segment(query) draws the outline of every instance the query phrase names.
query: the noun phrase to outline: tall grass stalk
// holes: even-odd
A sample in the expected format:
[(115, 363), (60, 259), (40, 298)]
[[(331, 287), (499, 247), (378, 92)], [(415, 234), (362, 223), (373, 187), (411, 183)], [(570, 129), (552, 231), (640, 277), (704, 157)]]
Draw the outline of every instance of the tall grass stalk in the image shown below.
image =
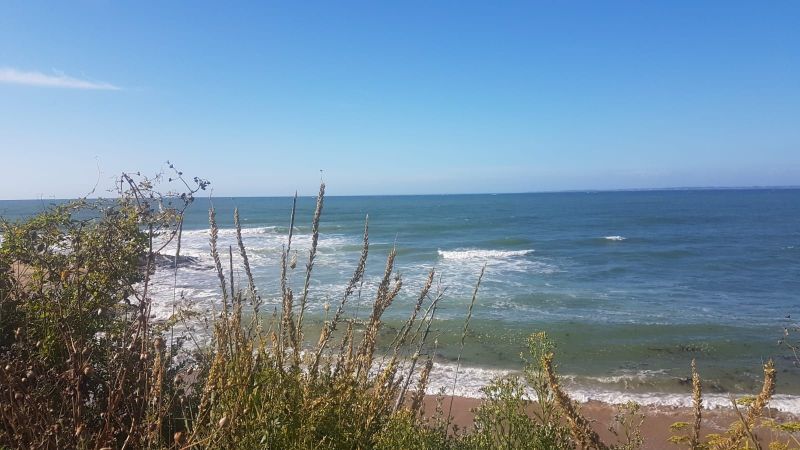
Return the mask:
[(610, 449), (600, 438), (598, 434), (592, 429), (587, 419), (581, 415), (567, 394), (560, 387), (553, 365), (554, 354), (550, 353), (542, 357), (542, 364), (548, 379), (550, 389), (554, 395), (554, 399), (569, 423), (575, 441), (585, 448), (589, 449), (604, 450)]
[(702, 419), (702, 385), (700, 377), (697, 371), (695, 359), (692, 359), (691, 366), (691, 376), (693, 392), (692, 398), (693, 400), (693, 412), (694, 420), (692, 424), (692, 431), (690, 439), (690, 446), (692, 450), (697, 450), (700, 446), (700, 431)]
[(328, 344), (333, 333), (335, 332), (344, 312), (347, 301), (363, 278), (369, 251), (369, 216), (366, 216), (365, 221), (362, 245), (359, 261), (354, 271), (353, 275), (349, 280), (338, 306), (331, 320), (324, 323), (322, 328), (311, 368), (310, 373), (315, 376), (320, 363), (320, 359)]
[(486, 268), (485, 263), (482, 267), (475, 287), (473, 293), (464, 324), (463, 330), (460, 341), (459, 352), (457, 359), (451, 394), (449, 409), (448, 409), (446, 429), (449, 429), (452, 416), (452, 410), (454, 402), (455, 394), (463, 351), (470, 321), (480, 285)]
[[(317, 248), (319, 236), (319, 228), (322, 211), (324, 203), (325, 188), (325, 184), (321, 182), (317, 198), (314, 215), (312, 221), (311, 238), (311, 246), (309, 253), (308, 261), (306, 264), (306, 270), (302, 296), (300, 303), (300, 308), (297, 329), (302, 331), (302, 324), (307, 302), (312, 271), (317, 252)], [(302, 333), (299, 337), (302, 342)]]
[(238, 207), (234, 209), (234, 223), (237, 243), (240, 255), (242, 259), (242, 263), (248, 282), (248, 293), (250, 297), (254, 315), (257, 315), (259, 312), (261, 301), (258, 291), (255, 285), (254, 279), (250, 265), (246, 247), (243, 240), (242, 235), (239, 211)]

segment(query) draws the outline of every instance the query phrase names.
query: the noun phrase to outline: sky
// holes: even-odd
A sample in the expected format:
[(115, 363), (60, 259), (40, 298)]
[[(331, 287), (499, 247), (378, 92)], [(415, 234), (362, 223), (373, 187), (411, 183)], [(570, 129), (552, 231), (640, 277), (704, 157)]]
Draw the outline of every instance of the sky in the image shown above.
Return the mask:
[(169, 159), (187, 175), (210, 179), (216, 196), (314, 194), (322, 172), (330, 195), (509, 192), (709, 186), (800, 185), (800, 2), (675, 1), (375, 2), (183, 2), (86, 0), (41, 2), (4, 0), (0, 6), (0, 198), (61, 198), (85, 195), (99, 182), (100, 193), (123, 171), (159, 172)]

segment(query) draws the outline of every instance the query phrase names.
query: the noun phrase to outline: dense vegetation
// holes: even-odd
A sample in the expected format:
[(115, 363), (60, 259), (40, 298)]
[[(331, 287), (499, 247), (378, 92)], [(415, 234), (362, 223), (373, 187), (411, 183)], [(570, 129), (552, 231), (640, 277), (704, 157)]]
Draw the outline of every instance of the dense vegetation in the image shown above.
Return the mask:
[[(642, 445), (641, 418), (637, 405), (626, 405), (610, 426), (620, 441), (606, 444), (559, 385), (554, 362), (554, 346), (543, 332), (530, 335), (526, 369), (519, 375), (499, 379), (484, 388), (485, 399), (475, 413), (473, 426), (462, 430), (451, 423), (451, 399), (440, 395), (435, 408), (425, 408), (425, 391), (436, 351), (431, 329), (443, 291), (437, 286), (435, 270), (429, 273), (405, 324), (381, 345), (381, 318), (404, 284), (394, 267), (395, 251), (389, 253), (369, 318), (360, 323), (345, 318), (349, 300), (361, 289), (369, 247), (368, 227), (365, 223), (361, 257), (337, 303), (332, 305), (317, 337), (307, 340), (304, 321), (324, 200), (324, 184), (320, 189), (312, 224), (312, 245), (297, 284), (291, 277), (297, 266), (291, 256), (292, 231), (284, 248), (280, 274), (281, 308), (271, 315), (261, 313), (262, 300), (250, 270), (246, 246), (238, 232), (238, 248), (246, 283), (236, 285), (230, 253), (217, 248), (216, 212), (210, 211), (210, 250), (219, 280), (221, 308), (210, 320), (212, 337), (210, 345), (197, 344), (186, 326), (191, 311), (177, 311), (168, 321), (154, 322), (151, 316), (151, 279), (162, 251), (174, 242), (173, 268), (178, 265), (183, 211), (209, 183), (199, 178), (187, 182), (177, 170), (173, 179), (186, 189), (184, 193), (160, 195), (151, 180), (125, 174), (121, 177), (119, 197), (111, 201), (78, 201), (56, 206), (23, 223), (2, 223), (0, 253), (0, 448), (247, 448), (508, 449), (637, 448)], [(774, 389), (775, 369), (768, 362), (762, 392), (745, 401), (746, 407), (728, 433), (700, 438), (702, 381), (693, 369), (695, 415), (691, 423), (675, 423), (673, 442), (684, 448), (760, 448), (755, 429), (768, 425), (785, 433), (769, 448), (784, 448), (797, 442), (791, 434), (800, 430), (797, 424), (767, 422), (761, 419)], [(461, 343), (463, 349), (473, 306), (469, 307)], [(476, 274), (474, 304), (482, 274)]]

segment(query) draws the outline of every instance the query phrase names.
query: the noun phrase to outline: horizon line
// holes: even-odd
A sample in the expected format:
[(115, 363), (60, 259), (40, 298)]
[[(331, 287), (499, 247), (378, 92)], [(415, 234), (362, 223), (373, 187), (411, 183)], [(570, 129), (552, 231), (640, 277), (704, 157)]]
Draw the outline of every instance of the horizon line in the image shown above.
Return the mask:
[[(334, 197), (402, 197), (425, 196), (460, 196), (483, 195), (514, 195), (537, 194), (580, 193), (644, 192), (671, 191), (702, 191), (725, 190), (793, 190), (800, 189), (800, 185), (753, 185), (751, 186), (686, 186), (664, 187), (618, 188), (602, 189), (593, 188), (579, 189), (539, 190), (508, 192), (475, 192), (453, 193), (429, 193), (407, 194), (347, 194), (325, 195), (329, 198)], [(0, 198), (0, 201), (39, 201), (43, 200), (56, 201), (67, 201), (81, 198), (94, 199), (112, 199), (118, 197), (103, 197), (99, 196), (91, 197), (58, 198), (41, 196), (36, 198)], [(207, 196), (211, 198), (290, 198), (294, 195), (227, 195), (225, 196)], [(317, 196), (313, 195), (297, 195), (298, 198)], [(195, 199), (207, 198), (205, 196), (196, 196)]]

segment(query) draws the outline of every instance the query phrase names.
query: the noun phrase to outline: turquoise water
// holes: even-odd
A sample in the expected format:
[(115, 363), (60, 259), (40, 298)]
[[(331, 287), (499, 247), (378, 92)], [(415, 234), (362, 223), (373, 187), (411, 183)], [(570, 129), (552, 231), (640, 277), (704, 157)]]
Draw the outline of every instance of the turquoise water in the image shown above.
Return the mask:
[[(800, 190), (705, 190), (426, 196), (332, 197), (326, 198), (311, 304), (312, 317), (321, 318), (325, 302), (335, 303), (358, 260), (365, 216), (369, 214), (371, 248), (361, 306), (356, 301), (347, 313), (364, 317), (391, 245), (398, 246), (396, 266), (404, 279), (404, 293), (385, 315), (390, 326), (403, 320), (429, 269), (435, 266), (447, 291), (438, 315), (440, 385), (447, 385), (471, 293), (482, 265), (488, 266), (475, 308), (458, 393), (474, 395), (487, 378), (522, 367), (519, 355), (527, 335), (536, 330), (548, 330), (557, 343), (560, 369), (576, 397), (609, 400), (631, 397), (650, 403), (679, 404), (684, 396), (691, 358), (695, 358), (708, 384), (707, 391), (727, 403), (725, 394), (752, 391), (758, 386), (762, 361), (774, 357), (779, 365), (779, 399), (784, 409), (800, 411), (800, 369), (792, 367), (788, 351), (776, 344), (786, 326), (800, 315)], [(269, 303), (277, 304), (278, 261), (288, 227), (291, 198), (215, 198), (223, 247), (233, 243), (232, 209), (239, 206), (258, 287)], [(209, 267), (206, 200), (199, 201), (189, 210), (181, 252), (198, 260), (179, 270), (178, 288), (194, 308), (209, 309), (217, 293), (217, 282)], [(296, 241), (299, 263), (292, 280), (300, 288), (315, 199), (302, 197), (298, 202)], [(0, 214), (11, 219), (26, 216), (42, 206), (42, 201), (0, 202)], [(166, 317), (172, 310), (172, 273), (163, 275), (164, 289), (158, 292), (156, 313)]]

